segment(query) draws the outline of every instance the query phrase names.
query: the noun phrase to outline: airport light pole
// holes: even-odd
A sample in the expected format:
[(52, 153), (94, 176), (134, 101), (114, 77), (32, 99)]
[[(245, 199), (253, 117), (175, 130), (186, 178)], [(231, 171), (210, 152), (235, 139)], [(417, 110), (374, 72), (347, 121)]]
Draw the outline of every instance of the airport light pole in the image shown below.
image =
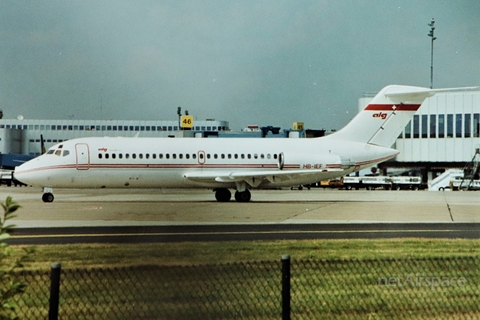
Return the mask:
[(430, 38), (431, 36), (431, 69), (430, 67), (431, 73), (430, 78), (431, 82), (430, 85), (430, 89), (434, 88), (433, 87), (433, 48), (434, 40), (438, 39), (435, 37), (434, 36), (434, 32), (435, 28), (434, 26), (435, 22), (433, 17), (431, 21), (428, 25), (431, 27), (429, 34), (428, 35)]
[(180, 131), (181, 125), (181, 115), (182, 115), (181, 111), (181, 107), (180, 106), (177, 108), (178, 122), (178, 127)]

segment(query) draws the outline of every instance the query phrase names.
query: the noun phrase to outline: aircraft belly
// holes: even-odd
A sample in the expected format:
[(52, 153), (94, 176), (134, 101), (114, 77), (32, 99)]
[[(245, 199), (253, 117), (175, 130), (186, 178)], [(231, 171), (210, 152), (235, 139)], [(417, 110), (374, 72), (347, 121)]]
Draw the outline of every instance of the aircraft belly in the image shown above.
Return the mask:
[[(96, 185), (107, 188), (167, 188), (188, 187), (185, 182), (180, 172), (176, 170), (154, 169), (136, 169), (132, 170), (128, 169), (122, 169), (109, 171), (100, 170), (94, 179)], [(93, 173), (96, 170), (92, 170)], [(88, 183), (90, 182), (86, 181), (84, 182)]]
[(179, 171), (151, 169), (137, 169), (133, 170), (127, 169), (97, 169), (91, 168), (87, 170), (79, 170), (72, 168), (62, 169), (48, 170), (48, 175), (44, 171), (38, 174), (38, 177), (30, 175), (29, 180), (24, 182), (36, 186), (58, 188), (126, 188), (130, 187), (135, 188), (160, 188), (165, 187), (169, 188), (184, 187), (195, 187), (195, 184), (185, 180)]

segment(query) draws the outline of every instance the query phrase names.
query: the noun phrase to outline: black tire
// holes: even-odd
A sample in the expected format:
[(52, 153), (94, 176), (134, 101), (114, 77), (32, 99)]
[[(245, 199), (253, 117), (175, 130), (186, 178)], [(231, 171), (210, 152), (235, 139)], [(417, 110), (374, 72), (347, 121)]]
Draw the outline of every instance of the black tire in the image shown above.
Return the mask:
[(42, 198), (43, 202), (50, 203), (54, 201), (54, 195), (51, 193), (44, 193), (42, 196)]
[(237, 202), (249, 202), (251, 198), (251, 192), (250, 194), (249, 190), (246, 190), (242, 192), (236, 191), (235, 194), (235, 198)]
[(229, 202), (231, 198), (231, 193), (228, 189), (224, 188), (219, 188), (221, 189), (216, 189), (215, 196), (216, 200), (219, 202)]

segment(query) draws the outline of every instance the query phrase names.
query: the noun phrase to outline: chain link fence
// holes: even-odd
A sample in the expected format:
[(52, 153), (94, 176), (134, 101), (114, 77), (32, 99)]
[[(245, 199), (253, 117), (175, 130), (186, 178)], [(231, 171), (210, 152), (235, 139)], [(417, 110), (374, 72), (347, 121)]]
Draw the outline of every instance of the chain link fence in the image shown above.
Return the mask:
[[(190, 266), (141, 266), (113, 268), (70, 269), (62, 270), (58, 319), (278, 319), (282, 317), (282, 264), (279, 260), (242, 263)], [(480, 257), (471, 257), (410, 259), (334, 260), (291, 260), (289, 297), (291, 310), (283, 318), (306, 319), (349, 319), (368, 318), (391, 319), (433, 319), (442, 318), (471, 319), (480, 318)], [(24, 271), (18, 275), (21, 281), (28, 283), (28, 290), (16, 299), (17, 313), (20, 319), (47, 319), (49, 314), (50, 271)]]

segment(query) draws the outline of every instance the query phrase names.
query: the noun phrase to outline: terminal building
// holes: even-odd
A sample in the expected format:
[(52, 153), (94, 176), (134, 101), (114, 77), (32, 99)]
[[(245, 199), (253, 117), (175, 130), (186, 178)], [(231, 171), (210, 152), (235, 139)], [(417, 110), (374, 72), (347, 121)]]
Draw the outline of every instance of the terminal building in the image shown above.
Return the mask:
[(20, 116), (19, 119), (0, 119), (0, 154), (21, 154), (25, 155), (36, 156), (41, 154), (41, 141), (42, 137), (47, 149), (57, 143), (74, 138), (87, 137), (117, 136), (132, 137), (137, 135), (141, 137), (192, 137), (198, 134), (202, 135), (206, 133), (213, 135), (218, 134), (218, 132), (229, 131), (229, 123), (225, 121), (208, 120), (202, 121), (196, 121), (190, 130), (180, 130), (179, 121), (149, 121), (127, 120), (45, 120), (23, 119)]
[[(292, 138), (317, 137), (325, 135), (325, 130), (303, 130), (303, 123), (295, 122), (294, 129), (281, 131), (280, 127), (266, 126), (250, 126), (243, 131), (231, 131), (228, 121), (208, 119), (204, 121), (192, 121), (192, 125), (187, 128), (181, 125), (181, 121), (151, 121), (129, 120), (47, 120), (23, 119), (19, 116), (19, 119), (0, 119), (0, 155), (29, 155), (29, 159), (42, 153), (41, 147), (42, 139), (46, 149), (56, 144), (70, 139), (84, 137), (102, 137), (106, 136), (115, 137), (132, 137), (136, 136), (143, 137), (168, 137), (177, 138), (190, 137), (201, 138), (243, 137), (254, 138), (258, 137), (277, 138)], [(19, 157), (24, 161), (25, 157)], [(0, 156), (0, 167), (2, 162)]]

